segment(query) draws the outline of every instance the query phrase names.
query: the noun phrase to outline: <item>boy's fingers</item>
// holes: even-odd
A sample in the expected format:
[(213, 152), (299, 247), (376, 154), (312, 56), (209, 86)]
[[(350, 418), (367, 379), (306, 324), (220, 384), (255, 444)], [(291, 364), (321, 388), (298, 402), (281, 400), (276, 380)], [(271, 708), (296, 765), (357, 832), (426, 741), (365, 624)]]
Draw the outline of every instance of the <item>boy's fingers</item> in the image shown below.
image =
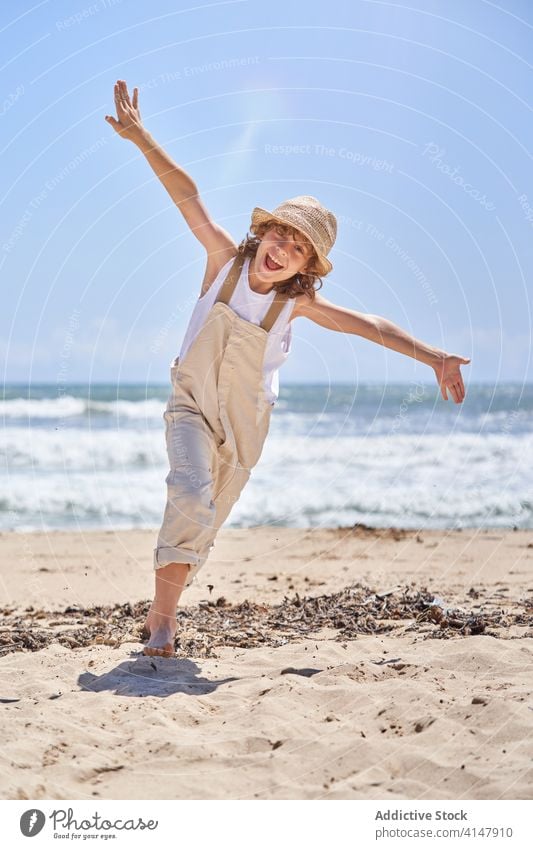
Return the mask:
[(138, 89), (136, 86), (133, 91), (133, 99), (132, 104), (134, 106), (132, 107), (136, 109), (138, 105)]
[(131, 105), (130, 99), (127, 87), (125, 81), (120, 81), (120, 88), (121, 94), (125, 101), (128, 105)]
[(117, 83), (115, 86), (115, 100), (117, 111), (118, 116), (120, 117), (122, 112), (125, 116), (127, 113), (125, 107), (126, 104), (129, 100), (129, 98), (126, 100), (121, 89)]
[(119, 114), (119, 111), (123, 109), (123, 103), (122, 103), (120, 90), (118, 84), (115, 84), (114, 90), (114, 94), (115, 102), (117, 110), (117, 114)]
[(114, 129), (116, 129), (121, 126), (119, 122), (116, 119), (109, 115), (105, 115), (105, 120), (112, 125)]

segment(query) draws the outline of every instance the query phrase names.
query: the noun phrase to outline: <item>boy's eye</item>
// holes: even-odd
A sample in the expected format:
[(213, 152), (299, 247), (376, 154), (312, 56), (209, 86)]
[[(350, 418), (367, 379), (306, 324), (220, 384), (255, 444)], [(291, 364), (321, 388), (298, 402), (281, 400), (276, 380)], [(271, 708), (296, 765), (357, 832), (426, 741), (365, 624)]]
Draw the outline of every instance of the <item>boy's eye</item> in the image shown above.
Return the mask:
[[(277, 235), (283, 237), (288, 237), (289, 233), (287, 229), (280, 225), (279, 225), (274, 228)], [(304, 254), (304, 249), (301, 244), (297, 244), (296, 248), (300, 254)]]

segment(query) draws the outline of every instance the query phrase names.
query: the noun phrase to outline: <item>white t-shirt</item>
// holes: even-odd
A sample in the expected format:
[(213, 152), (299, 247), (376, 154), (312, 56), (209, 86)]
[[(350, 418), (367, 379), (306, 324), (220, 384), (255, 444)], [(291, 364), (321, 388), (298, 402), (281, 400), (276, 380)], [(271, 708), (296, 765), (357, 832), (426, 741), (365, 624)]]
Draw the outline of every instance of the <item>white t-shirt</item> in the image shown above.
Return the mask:
[[(290, 353), (292, 334), (290, 319), (296, 300), (295, 298), (287, 300), (268, 335), (263, 364), (264, 385), (268, 400), (272, 403), (276, 402), (279, 392), (279, 379), (278, 370)], [(244, 261), (240, 276), (228, 305), (241, 317), (257, 325), (261, 324), (275, 296), (275, 290), (267, 294), (261, 294), (253, 291), (249, 286), (248, 271), (251, 257), (247, 256)], [(202, 327), (235, 258), (234, 256), (223, 267), (205, 294), (197, 300), (184, 337), (178, 359), (183, 360), (191, 344)]]

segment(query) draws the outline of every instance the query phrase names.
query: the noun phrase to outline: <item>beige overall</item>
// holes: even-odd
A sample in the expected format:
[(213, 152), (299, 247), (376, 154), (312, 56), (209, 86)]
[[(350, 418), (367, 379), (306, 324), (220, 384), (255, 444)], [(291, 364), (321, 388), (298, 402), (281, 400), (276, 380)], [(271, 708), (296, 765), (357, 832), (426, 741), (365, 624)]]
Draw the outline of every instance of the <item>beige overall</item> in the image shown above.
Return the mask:
[(218, 532), (238, 498), (260, 456), (269, 427), (272, 406), (264, 390), (263, 361), (268, 334), (287, 300), (287, 294), (277, 294), (260, 326), (241, 318), (228, 304), (241, 273), (244, 255), (238, 254), (203, 325), (181, 362), (177, 357), (171, 367), (172, 390), (165, 412), (167, 450), (170, 468), (167, 478), (167, 501), (154, 555), (154, 568), (158, 569), (174, 562), (190, 564), (186, 587), (190, 585), (207, 558)]

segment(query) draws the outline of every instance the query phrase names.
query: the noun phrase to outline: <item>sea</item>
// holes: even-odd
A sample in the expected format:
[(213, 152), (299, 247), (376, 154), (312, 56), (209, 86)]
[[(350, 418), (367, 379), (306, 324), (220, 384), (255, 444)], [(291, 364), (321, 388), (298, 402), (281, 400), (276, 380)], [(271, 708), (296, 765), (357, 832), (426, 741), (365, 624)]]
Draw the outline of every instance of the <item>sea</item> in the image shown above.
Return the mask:
[[(272, 413), (270, 430), (261, 457), (224, 527), (241, 528), (262, 525), (297, 527), (350, 527), (356, 524), (415, 529), (482, 528), (533, 528), (533, 384), (506, 383), (469, 385), (464, 403), (443, 400), (435, 383), (387, 384), (284, 385)], [(0, 403), (3, 480), (0, 496), (0, 530), (30, 531), (43, 530), (158, 528), (166, 498), (165, 478), (168, 470), (163, 415), (169, 391), (169, 384), (15, 385), (5, 385)]]

